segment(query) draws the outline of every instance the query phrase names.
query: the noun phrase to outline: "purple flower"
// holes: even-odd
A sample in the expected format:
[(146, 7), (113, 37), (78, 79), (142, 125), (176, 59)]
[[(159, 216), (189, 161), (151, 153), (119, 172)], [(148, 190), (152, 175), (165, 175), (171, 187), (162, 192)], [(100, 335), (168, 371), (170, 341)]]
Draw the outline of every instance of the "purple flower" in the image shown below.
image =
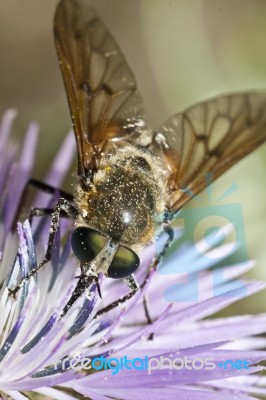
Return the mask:
[[(180, 244), (175, 252), (168, 256), (159, 271), (149, 273), (147, 281), (132, 299), (111, 311), (104, 314), (98, 313), (102, 308), (126, 293), (128, 289), (122, 281), (104, 279), (101, 285), (102, 299), (99, 298), (97, 288), (92, 286), (90, 292), (82, 295), (62, 318), (62, 312), (76, 285), (79, 269), (77, 261), (71, 252), (70, 239), (72, 221), (62, 219), (51, 261), (41, 269), (39, 273), (22, 287), (15, 300), (8, 295), (8, 287), (12, 287), (42, 260), (46, 248), (50, 221), (49, 217), (36, 221), (31, 228), (28, 220), (17, 223), (17, 233), (14, 227), (23, 190), (32, 173), (38, 129), (35, 124), (30, 124), (22, 150), (9, 137), (15, 113), (11, 109), (3, 117), (0, 129), (0, 158), (1, 162), (0, 179), (1, 194), (0, 223), (0, 243), (1, 259), (0, 280), (2, 284), (0, 303), (0, 393), (2, 397), (9, 396), (15, 399), (27, 399), (25, 392), (34, 392), (45, 397), (65, 400), (77, 398), (81, 395), (97, 400), (114, 398), (125, 399), (169, 399), (190, 400), (251, 399), (250, 394), (265, 395), (266, 379), (258, 374), (264, 368), (257, 364), (266, 358), (266, 352), (262, 351), (266, 343), (265, 337), (259, 335), (266, 331), (266, 314), (214, 319), (207, 319), (210, 315), (239, 300), (265, 288), (265, 282), (242, 281), (236, 285), (233, 279), (253, 266), (252, 261), (226, 267), (224, 280), (213, 285), (212, 276), (216, 261), (195, 254), (192, 245), (187, 243)], [(67, 172), (75, 152), (74, 137), (69, 133), (48, 174), (46, 181), (58, 188)], [(152, 244), (143, 254), (141, 266), (135, 275), (139, 285), (143, 282), (156, 250)], [(50, 195), (39, 193), (34, 203), (40, 207), (53, 207), (58, 198), (58, 193)], [(190, 281), (182, 286), (182, 274), (167, 274), (172, 263), (182, 264), (182, 269), (190, 274)], [(180, 301), (169, 304), (166, 294), (178, 284)], [(190, 296), (195, 289), (195, 282), (200, 273), (200, 287), (198, 299), (192, 301)], [(220, 239), (210, 234), (209, 242), (216, 246)], [(181, 239), (180, 231), (176, 230), (177, 241)], [(144, 297), (148, 310), (150, 321), (144, 306)]]

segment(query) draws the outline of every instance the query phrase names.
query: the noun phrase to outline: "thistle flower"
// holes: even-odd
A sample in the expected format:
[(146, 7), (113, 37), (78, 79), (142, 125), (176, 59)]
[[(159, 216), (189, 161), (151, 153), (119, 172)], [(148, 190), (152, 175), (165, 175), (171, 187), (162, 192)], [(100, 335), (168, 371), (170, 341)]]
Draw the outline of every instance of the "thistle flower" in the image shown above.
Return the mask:
[[(236, 285), (233, 279), (255, 265), (251, 262), (227, 266), (224, 270), (226, 278), (214, 286), (211, 278), (216, 261), (212, 258), (200, 257), (190, 243), (174, 246), (178, 249), (168, 256), (158, 271), (150, 271), (145, 284), (132, 299), (108, 313), (101, 314), (100, 309), (126, 293), (127, 289), (122, 282), (104, 278), (101, 285), (102, 299), (100, 299), (96, 287), (92, 286), (90, 292), (82, 295), (62, 318), (62, 312), (75, 287), (79, 273), (77, 262), (71, 252), (70, 241), (72, 222), (63, 219), (57, 236), (52, 260), (32, 279), (23, 286), (15, 300), (8, 296), (8, 287), (13, 287), (19, 279), (27, 274), (42, 258), (46, 248), (50, 222), (48, 216), (31, 227), (28, 220), (17, 223), (17, 234), (13, 229), (22, 193), (27, 182), (31, 176), (38, 128), (34, 123), (30, 125), (22, 150), (8, 139), (15, 115), (14, 111), (8, 111), (3, 117), (0, 129), (0, 157), (1, 161), (0, 182), (1, 191), (0, 232), (1, 260), (0, 279), (2, 283), (0, 303), (0, 392), (2, 398), (25, 399), (34, 394), (49, 398), (69, 400), (83, 396), (97, 400), (114, 398), (125, 399), (184, 399), (188, 400), (252, 399), (249, 394), (265, 394), (266, 379), (258, 374), (264, 367), (257, 365), (266, 355), (261, 349), (265, 347), (266, 340), (258, 335), (265, 332), (266, 314), (214, 319), (206, 319), (212, 314), (247, 296), (265, 288), (265, 283), (254, 281), (242, 281)], [(73, 135), (69, 134), (53, 164), (47, 178), (48, 182), (58, 188), (66, 173), (74, 153)], [(142, 255), (142, 264), (135, 276), (140, 285), (144, 280), (156, 250), (155, 245), (151, 245)], [(53, 206), (57, 199), (57, 194), (49, 197), (40, 193), (35, 203), (39, 206)], [(184, 276), (176, 273), (175, 282), (171, 273), (173, 263), (189, 273), (189, 282), (182, 286)], [(207, 242), (217, 249), (219, 238), (210, 234)], [(199, 272), (201, 276), (198, 300), (193, 298)], [(179, 299), (172, 303), (168, 301), (177, 286)], [(181, 242), (180, 230), (176, 230), (177, 244)], [(156, 246), (166, 239), (162, 237)], [(64, 154), (64, 163), (60, 162)], [(220, 246), (221, 255), (224, 249)]]

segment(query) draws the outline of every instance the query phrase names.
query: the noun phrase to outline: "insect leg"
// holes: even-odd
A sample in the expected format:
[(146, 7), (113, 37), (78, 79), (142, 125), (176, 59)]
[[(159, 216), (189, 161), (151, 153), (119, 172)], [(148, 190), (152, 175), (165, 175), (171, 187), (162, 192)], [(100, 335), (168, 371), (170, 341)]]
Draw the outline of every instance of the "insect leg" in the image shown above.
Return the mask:
[(23, 207), (23, 205), (25, 202), (30, 187), (32, 187), (48, 194), (51, 194), (58, 193), (60, 197), (64, 198), (69, 201), (73, 203), (73, 196), (70, 194), (66, 192), (56, 188), (48, 184), (32, 178), (30, 179), (29, 179), (24, 188), (18, 205), (16, 214), (14, 218), (13, 226), (13, 230), (17, 229), (16, 228), (16, 221), (20, 219)]
[(94, 281), (98, 286), (98, 277), (92, 274), (93, 275), (88, 275), (82, 274), (79, 278), (77, 285), (74, 290), (68, 302), (65, 306), (62, 312), (61, 317), (63, 317), (72, 306), (75, 302), (83, 293), (86, 289), (90, 287), (90, 286)]
[(149, 268), (150, 272), (152, 270), (156, 270), (162, 261), (166, 253), (171, 246), (173, 242), (174, 238), (174, 229), (168, 226), (166, 227), (165, 227), (164, 231), (168, 236), (163, 248), (159, 253), (154, 259)]
[(126, 280), (129, 289), (129, 293), (123, 297), (115, 301), (97, 312), (94, 318), (97, 318), (102, 315), (107, 313), (115, 308), (119, 305), (122, 304), (130, 299), (135, 295), (138, 290), (139, 289), (137, 284), (133, 275), (132, 275), (124, 279)]
[(33, 269), (29, 272), (27, 276), (25, 276), (17, 286), (9, 289), (9, 294), (15, 297), (16, 294), (26, 281), (28, 281), (31, 277), (35, 275), (37, 271), (41, 269), (45, 264), (51, 260), (54, 248), (55, 236), (59, 226), (60, 220), (60, 216), (64, 215), (71, 216), (75, 217), (76, 213), (75, 207), (67, 200), (63, 198), (60, 198), (54, 210), (48, 209), (34, 208), (31, 212), (29, 218), (30, 222), (34, 216), (40, 216), (51, 215), (51, 219), (52, 218), (46, 253), (44, 259)]
[[(173, 242), (174, 238), (174, 231), (171, 227), (167, 226), (165, 229), (166, 234), (167, 233), (168, 237), (161, 252), (157, 255), (150, 265), (149, 270), (143, 282), (140, 287), (142, 289), (145, 287), (149, 279), (149, 277), (152, 272), (152, 271), (156, 270), (162, 261), (166, 253), (171, 246)], [(148, 325), (152, 323), (152, 319), (149, 313), (148, 306), (148, 300), (146, 295), (145, 294), (143, 301), (144, 311), (147, 321)], [(153, 334), (149, 334), (148, 340), (152, 340), (153, 338)]]
[(41, 181), (32, 178), (28, 180), (28, 181), (23, 192), (22, 199), (25, 191), (26, 192), (29, 187), (31, 186), (35, 188), (48, 194), (54, 194), (55, 192), (59, 193), (60, 197), (72, 202), (73, 200), (73, 195), (61, 190), (54, 187), (53, 186)]

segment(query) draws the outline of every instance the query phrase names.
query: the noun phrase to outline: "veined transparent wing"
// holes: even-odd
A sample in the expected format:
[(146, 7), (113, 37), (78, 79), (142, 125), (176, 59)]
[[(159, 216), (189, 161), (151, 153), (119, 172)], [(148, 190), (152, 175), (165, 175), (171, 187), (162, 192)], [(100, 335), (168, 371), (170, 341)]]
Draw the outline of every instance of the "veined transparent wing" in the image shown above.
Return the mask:
[(164, 158), (170, 172), (169, 179), (169, 186), (170, 192), (168, 208), (173, 211), (181, 208), (195, 195), (205, 188), (210, 181), (217, 178), (233, 165), (266, 141), (266, 94), (261, 92), (250, 92), (222, 96), (194, 105), (182, 113), (177, 114), (169, 118), (155, 137), (152, 150)]
[(135, 79), (124, 57), (114, 39), (90, 5), (90, 0), (61, 0), (57, 7), (54, 24), (54, 31), (56, 47), (67, 94), (78, 149), (79, 175), (84, 177), (97, 163), (97, 158), (106, 142), (115, 138), (119, 139), (133, 132), (135, 127), (139, 126), (144, 116), (143, 101), (136, 87)]

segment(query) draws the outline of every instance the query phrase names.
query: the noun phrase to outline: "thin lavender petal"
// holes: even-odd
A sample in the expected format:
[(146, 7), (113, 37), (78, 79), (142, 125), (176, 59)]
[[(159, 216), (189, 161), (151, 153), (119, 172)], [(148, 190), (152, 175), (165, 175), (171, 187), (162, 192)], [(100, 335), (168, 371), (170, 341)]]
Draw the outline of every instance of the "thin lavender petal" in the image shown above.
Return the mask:
[(115, 347), (115, 342), (113, 339), (112, 343), (112, 346), (115, 351), (121, 351), (124, 349), (126, 349), (136, 343), (140, 338), (144, 338), (148, 337), (151, 332), (156, 332), (157, 327), (160, 326), (160, 325), (162, 321), (170, 310), (172, 305), (170, 304), (164, 311), (160, 317), (152, 325), (149, 325), (144, 328), (138, 329), (137, 332), (130, 335), (124, 339), (120, 338), (121, 339), (116, 342), (121, 344), (119, 345), (121, 346)]
[[(76, 153), (76, 145), (74, 137), (73, 131), (70, 131), (67, 135), (56, 156), (45, 179), (45, 181), (55, 187), (60, 187), (64, 178), (65, 178), (71, 166), (74, 157)], [(61, 161), (64, 160), (64, 162)]]
[[(96, 391), (91, 390), (89, 387), (87, 387), (79, 392), (90, 399), (95, 400), (110, 400), (110, 398), (107, 394), (107, 397), (104, 395)], [(135, 398), (136, 400), (136, 396), (135, 394)]]
[(40, 388), (36, 390), (36, 392), (43, 395), (47, 398), (47, 396), (50, 398), (60, 400), (76, 400), (77, 398), (72, 396), (68, 394), (63, 392), (63, 391), (52, 388), (44, 387), (45, 388)]
[(9, 390), (8, 389), (5, 393), (11, 397), (11, 399), (18, 400), (28, 400), (28, 397), (23, 395), (20, 392)]
[(78, 377), (77, 372), (70, 370), (60, 374), (51, 377), (37, 378), (26, 378), (22, 380), (18, 381), (13, 381), (9, 382), (1, 383), (1, 390), (7, 391), (8, 390), (20, 390), (24, 391), (27, 390), (32, 390), (44, 387), (51, 387), (56, 386), (60, 384), (64, 384), (67, 382), (74, 380)]
[[(168, 358), (173, 359), (177, 357), (182, 358), (186, 356), (190, 356), (191, 360), (195, 355), (195, 357), (199, 354), (203, 354), (208, 351), (210, 351), (219, 347), (229, 342), (222, 341), (220, 342), (214, 342), (209, 344), (190, 347), (190, 348), (181, 349), (177, 349), (173, 341), (170, 348), (169, 344), (166, 353), (164, 348), (160, 350), (156, 346), (153, 350), (144, 348), (132, 349), (126, 349), (126, 353), (119, 350), (116, 353), (116, 357), (121, 358), (126, 355), (129, 359), (137, 357), (143, 358), (145, 356), (156, 358), (164, 357)], [(209, 355), (206, 356), (209, 357)]]
[(23, 278), (27, 275), (29, 271), (28, 254), (28, 249), (26, 241), (24, 234), (23, 226), (22, 224), (18, 222), (17, 227), (19, 239), (18, 260), (19, 258), (20, 269), (22, 278)]
[(96, 302), (98, 298), (98, 294), (97, 292), (96, 285), (93, 285), (92, 289), (91, 287), (90, 293), (92, 297), (91, 299), (85, 298), (85, 300), (81, 310), (75, 322), (69, 331), (69, 337), (75, 336), (74, 335), (78, 332), (79, 332), (85, 323), (87, 321), (93, 310)]
[[(64, 328), (67, 321), (60, 320), (50, 331), (48, 331), (44, 339), (39, 341), (29, 352), (25, 353), (23, 358), (18, 359), (12, 368), (13, 374), (19, 374), (21, 373), (25, 375), (31, 372), (32, 373), (36, 369), (41, 368), (52, 355), (52, 350), (57, 349), (63, 344), (66, 339), (66, 335), (64, 335)], [(24, 337), (22, 342), (20, 344), (21, 347), (24, 347), (26, 343), (27, 337)], [(20, 355), (20, 349), (18, 348), (13, 356)], [(24, 307), (22, 312), (25, 312), (26, 307)], [(67, 323), (71, 325), (71, 320)], [(67, 325), (66, 328), (67, 331)]]
[(234, 351), (236, 350), (216, 349), (211, 349), (208, 353), (204, 352), (202, 352), (203, 357), (204, 356), (208, 356), (208, 355), (215, 359), (217, 361), (236, 360), (243, 359), (248, 361), (250, 365), (256, 364), (257, 363), (266, 359), (266, 351), (240, 350)]
[[(50, 218), (45, 217), (40, 219), (38, 218), (34, 218), (32, 224), (32, 228), (33, 236), (35, 243), (39, 243), (40, 242), (44, 244), (45, 245), (47, 245), (47, 237), (50, 228), (51, 222)], [(41, 203), (37, 200), (32, 203), (35, 205), (33, 206), (40, 207), (45, 207), (49, 208), (54, 209), (55, 206), (60, 197), (59, 192), (56, 191), (53, 195), (41, 194), (37, 196), (37, 199), (41, 196), (49, 196), (49, 198), (46, 202), (45, 204)]]
[(266, 385), (265, 377), (253, 374), (254, 375), (249, 375), (242, 377), (231, 378), (224, 381), (219, 381), (205, 382), (204, 385), (211, 387), (217, 388), (222, 390), (225, 389), (232, 390), (240, 392), (257, 394), (262, 396), (266, 394), (266, 389), (261, 386)]
[(25, 354), (26, 353), (32, 349), (39, 341), (44, 339), (44, 338), (53, 327), (58, 319), (58, 315), (54, 314), (53, 314), (38, 333), (35, 337), (28, 342), (21, 350), (21, 353)]
[[(25, 302), (25, 305), (16, 322), (8, 336), (5, 342), (0, 351), (0, 359), (2, 363), (1, 367), (5, 368), (7, 363), (9, 362), (10, 363), (14, 357), (14, 349), (12, 349), (12, 344), (20, 333), (20, 330), (26, 319), (27, 310), (32, 306), (33, 298), (35, 297), (36, 293), (36, 288), (33, 288), (30, 293)], [(8, 357), (3, 361), (3, 360), (6, 355), (8, 355)], [(9, 357), (9, 351), (11, 351), (11, 355)]]
[(0, 140), (0, 151), (5, 150), (9, 136), (10, 134), (14, 119), (16, 118), (17, 112), (15, 109), (8, 109), (4, 114), (1, 120), (0, 127), (0, 133), (1, 131)]
[(85, 387), (89, 385), (90, 388), (98, 388), (102, 385), (106, 388), (126, 388), (128, 389), (133, 388), (154, 387), (154, 388), (168, 385), (189, 384), (194, 384), (214, 380), (221, 379), (254, 373), (265, 370), (263, 367), (251, 367), (250, 369), (240, 370), (232, 370), (224, 371), (220, 369), (212, 370), (193, 370), (193, 371), (184, 369), (180, 370), (174, 370), (164, 369), (151, 371), (151, 372), (144, 370), (140, 371), (130, 370), (123, 370), (119, 372), (119, 374), (114, 375), (111, 370), (99, 372), (97, 374), (89, 375), (71, 383), (71, 385), (75, 390), (80, 391)]
[[(179, 335), (176, 335), (174, 340), (175, 346), (185, 347), (193, 343), (196, 345), (200, 344), (211, 343), (218, 340), (231, 340), (238, 337), (244, 337), (250, 334), (256, 334), (265, 332), (266, 320), (264, 315), (247, 317), (242, 317), (226, 318), (217, 320), (203, 321), (196, 324), (192, 323), (185, 326), (186, 317), (198, 320), (196, 310), (203, 308), (205, 312), (205, 307), (208, 311), (208, 302), (204, 302), (204, 304), (193, 306), (187, 310), (183, 310), (172, 317), (183, 324), (179, 328)], [(122, 338), (113, 339), (112, 342), (114, 348), (121, 348), (138, 339), (143, 333), (136, 328), (134, 333), (127, 333), (127, 335)], [(173, 337), (176, 327), (175, 323), (165, 324), (164, 319), (157, 328), (163, 335), (163, 342), (166, 344), (173, 341), (172, 337)], [(106, 351), (106, 346), (104, 346), (102, 351)]]
[(121, 310), (116, 319), (115, 319), (113, 323), (106, 333), (102, 337), (93, 347), (93, 348), (97, 348), (101, 346), (102, 344), (107, 343), (111, 335), (114, 331), (119, 325), (121, 322), (121, 320), (125, 312), (125, 308)]
[[(265, 332), (266, 320), (266, 315), (260, 315), (256, 316), (249, 316), (225, 318), (217, 320), (202, 321), (197, 324), (185, 325), (179, 327), (179, 334), (176, 338), (176, 344), (180, 347), (185, 347), (191, 343), (195, 345), (208, 343), (219, 340), (232, 340), (237, 339), (251, 335), (256, 335)], [(168, 334), (164, 336), (166, 344), (173, 334), (173, 329)]]
[(3, 222), (5, 235), (6, 235), (9, 229), (10, 211), (12, 211), (12, 202), (14, 198), (14, 195), (11, 195), (10, 191), (11, 189), (9, 188), (15, 187), (15, 183), (18, 169), (18, 167), (16, 163), (12, 163), (9, 167), (8, 173), (6, 178), (5, 187), (3, 193), (3, 195), (1, 201), (1, 212), (0, 217)]
[[(167, 388), (164, 387), (155, 389), (143, 388), (138, 392), (137, 397), (138, 400), (181, 400), (227, 400), (230, 398), (236, 400), (251, 400), (256, 398), (245, 395), (227, 392), (221, 393), (214, 391), (212, 392), (208, 391), (191, 389)], [(108, 398), (117, 398), (125, 400), (136, 400), (136, 392), (125, 389), (108, 389), (107, 394)], [(94, 392), (88, 388), (84, 388), (81, 392), (84, 396), (88, 396), (93, 399), (97, 400), (98, 398), (94, 396)], [(100, 392), (106, 392), (103, 388)], [(105, 399), (107, 397), (102, 397)]]
[[(228, 293), (228, 297), (218, 296), (211, 298), (199, 303), (179, 311), (176, 315), (172, 315), (168, 316), (162, 324), (160, 328), (164, 328), (166, 326), (187, 321), (194, 320), (198, 320), (214, 313), (239, 300), (238, 294), (238, 290), (233, 290)], [(262, 282), (255, 282), (247, 283), (248, 296), (266, 288), (266, 283)]]
[(33, 241), (32, 233), (29, 221), (27, 219), (23, 224), (23, 230), (26, 242), (28, 249), (28, 257), (29, 271), (30, 271), (36, 267), (37, 263), (35, 248)]
[(12, 345), (16, 338), (19, 332), (20, 327), (21, 327), (23, 322), (25, 318), (25, 315), (20, 315), (16, 323), (12, 329), (6, 340), (4, 344), (0, 350), (0, 360), (1, 362), (10, 350)]
[[(66, 137), (57, 154), (51, 166), (49, 171), (44, 180), (47, 183), (57, 188), (61, 188), (60, 187), (67, 174), (72, 163), (74, 157), (76, 153), (76, 146), (74, 136), (72, 130)], [(47, 207), (51, 196), (42, 192), (43, 193), (39, 193), (35, 200), (34, 204), (39, 207)]]
[(72, 248), (71, 245), (71, 237), (69, 234), (66, 242), (61, 253), (61, 256), (58, 268), (58, 274), (60, 274), (60, 273), (63, 269), (66, 264), (70, 254)]
[[(38, 376), (38, 371), (48, 365), (50, 360), (57, 351), (62, 347), (64, 343), (67, 339), (63, 336), (55, 341), (55, 335), (53, 331), (51, 335), (48, 335), (52, 332), (49, 332), (45, 339), (51, 339), (52, 345), (44, 339), (44, 345), (38, 347), (39, 353), (36, 349), (40, 342), (30, 352), (25, 354), (24, 359), (17, 363), (16, 368), (12, 368), (17, 377), (21, 369), (21, 376), (19, 376), (20, 379), (24, 379), (28, 376), (34, 375)], [(25, 364), (27, 360), (27, 366)]]
[[(39, 128), (36, 124), (32, 123), (29, 127), (26, 137), (18, 166), (18, 172), (14, 182), (10, 188), (10, 196), (9, 194), (10, 202), (8, 212), (6, 216), (6, 229), (9, 230), (10, 229), (16, 215), (21, 196), (24, 189), (30, 177), (34, 161), (36, 145), (37, 145), (38, 133)], [(16, 187), (16, 196), (13, 195), (13, 188)]]

